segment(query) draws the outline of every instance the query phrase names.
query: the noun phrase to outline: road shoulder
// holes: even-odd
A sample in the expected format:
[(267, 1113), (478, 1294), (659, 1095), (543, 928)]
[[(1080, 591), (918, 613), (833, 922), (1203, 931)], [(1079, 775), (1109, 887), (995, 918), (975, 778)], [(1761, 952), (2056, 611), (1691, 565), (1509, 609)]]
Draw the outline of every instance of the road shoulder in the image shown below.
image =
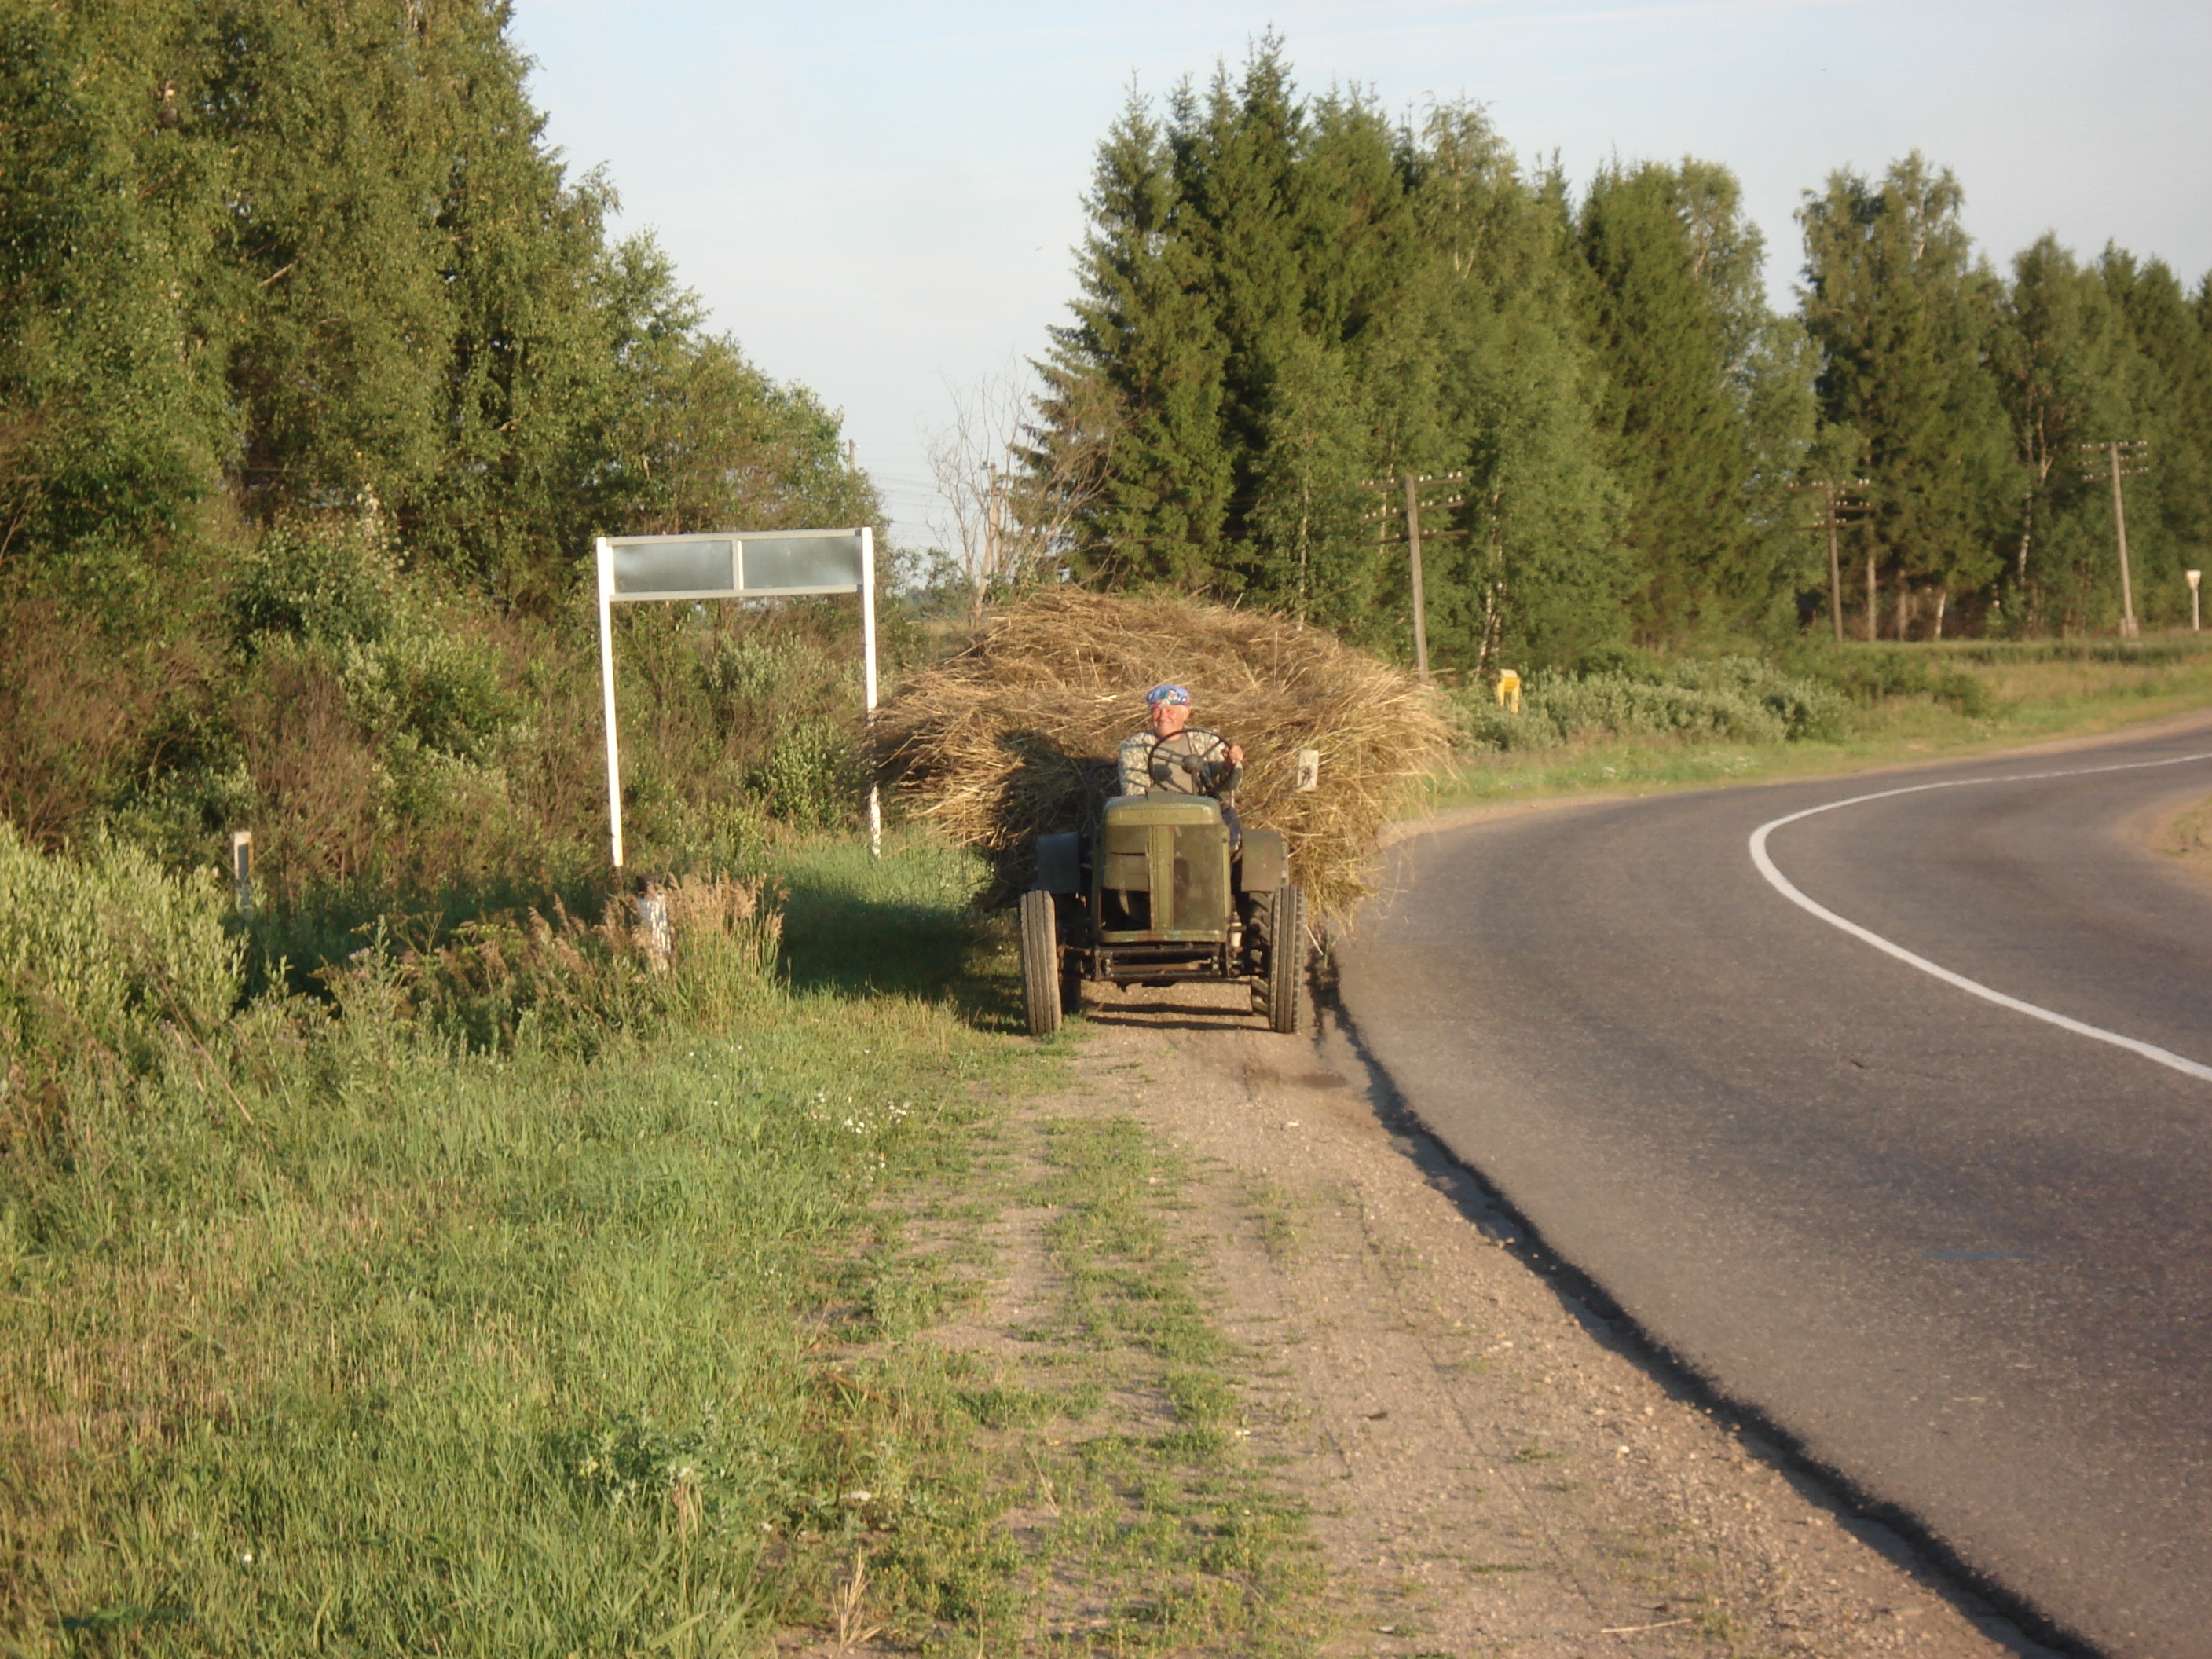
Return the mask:
[(1421, 1136), (1392, 1126), (1340, 1033), (1321, 1041), (1275, 1036), (1230, 1011), (1235, 990), (1182, 988), (1100, 996), (1077, 1068), (1089, 1097), (1134, 1116), (1189, 1160), (1188, 1236), (1203, 1249), (1224, 1328), (1254, 1356), (1249, 1449), (1305, 1510), (1329, 1565), (1336, 1652), (1580, 1654), (1632, 1645), (1637, 1652), (1988, 1655), (2039, 1651), (2000, 1617), (1947, 1589), (1894, 1533), (1856, 1516), (1639, 1357), (1632, 1342), (1522, 1260), (1510, 1222)]

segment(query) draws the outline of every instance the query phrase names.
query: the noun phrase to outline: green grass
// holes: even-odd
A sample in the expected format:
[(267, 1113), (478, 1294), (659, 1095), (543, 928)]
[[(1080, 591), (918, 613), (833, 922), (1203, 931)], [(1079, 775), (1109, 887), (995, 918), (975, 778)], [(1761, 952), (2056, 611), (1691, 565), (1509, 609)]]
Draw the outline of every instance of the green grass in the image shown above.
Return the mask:
[(1049, 1328), (1033, 1333), (1054, 1354), (1063, 1431), (1024, 1448), (1020, 1455), (1055, 1512), (1024, 1572), (1029, 1629), (1012, 1632), (1029, 1646), (1134, 1654), (1306, 1652), (1320, 1644), (1322, 1575), (1299, 1510), (1270, 1490), (1244, 1451), (1243, 1380), (1251, 1359), (1226, 1341), (1211, 1321), (1191, 1254), (1174, 1227), (1187, 1171), (1129, 1118), (1047, 1117), (1035, 1126), (1043, 1172), (1022, 1197), (1052, 1209), (1043, 1237), (1059, 1271), (1060, 1300)]
[(1677, 740), (1656, 736), (1588, 740), (1557, 748), (1461, 755), (1425, 803), (1433, 809), (1581, 793), (1680, 788), (1864, 769), (1905, 761), (2098, 732), (2212, 704), (2212, 647), (2181, 635), (2124, 647), (2111, 642), (1987, 643), (1874, 648), (1869, 657), (1926, 653), (1936, 665), (1935, 678), (1963, 672), (1978, 687), (1976, 714), (1925, 693), (1881, 696), (1856, 709), (1846, 735), (1836, 740), (1760, 744)]
[[(884, 1195), (958, 1170), (983, 1111), (978, 1089), (1020, 1087), (1051, 1060), (980, 1032), (951, 998), (968, 928), (957, 861), (913, 853), (891, 884), (909, 929), (926, 887), (945, 945), (895, 994), (848, 994), (837, 951), (793, 927), (793, 951), (819, 963), (818, 986), (773, 994), (733, 1025), (612, 1042), (588, 1063), (524, 1040), (502, 1054), (441, 1048), (357, 997), (343, 1022), (301, 1008), (231, 1056), (227, 1077), (176, 1061), (134, 1078), (78, 1076), (46, 1147), (11, 1143), (0, 1196), (0, 1469), (6, 1482), (0, 1629), (19, 1651), (585, 1653), (720, 1650), (741, 1633), (821, 1619), (830, 1563), (855, 1534), (955, 1535), (980, 1498), (946, 1454), (963, 1427), (934, 1407), (948, 1359), (891, 1351), (852, 1377), (811, 1352), (826, 1268), (864, 1242)], [(874, 1577), (891, 1613), (925, 1623), (967, 1616), (980, 1568), (927, 1550)], [(927, 1301), (886, 1285), (877, 1312), (886, 1327), (927, 1316)]]

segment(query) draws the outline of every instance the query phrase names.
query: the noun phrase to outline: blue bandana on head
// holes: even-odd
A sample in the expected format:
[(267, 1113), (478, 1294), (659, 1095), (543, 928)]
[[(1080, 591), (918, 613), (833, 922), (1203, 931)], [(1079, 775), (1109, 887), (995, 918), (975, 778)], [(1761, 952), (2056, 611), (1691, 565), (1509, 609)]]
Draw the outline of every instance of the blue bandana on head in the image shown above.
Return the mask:
[(1164, 704), (1189, 706), (1192, 701), (1190, 693), (1187, 688), (1179, 684), (1164, 684), (1152, 688), (1146, 695), (1146, 701), (1148, 706), (1155, 707)]

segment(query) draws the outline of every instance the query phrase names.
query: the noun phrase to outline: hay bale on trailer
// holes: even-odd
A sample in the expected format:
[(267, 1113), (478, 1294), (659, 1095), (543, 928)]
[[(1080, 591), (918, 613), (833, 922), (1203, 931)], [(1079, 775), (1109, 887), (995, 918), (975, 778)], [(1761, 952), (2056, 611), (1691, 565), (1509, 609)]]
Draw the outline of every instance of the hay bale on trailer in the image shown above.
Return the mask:
[[(1380, 830), (1448, 754), (1450, 732), (1431, 692), (1406, 673), (1286, 617), (1163, 597), (1128, 598), (1064, 587), (1044, 590), (995, 617), (969, 649), (906, 682), (878, 724), (878, 758), (925, 820), (989, 858), (995, 873), (983, 902), (1004, 904), (1027, 885), (1034, 836), (1083, 824), (1112, 788), (1114, 754), (1121, 739), (1143, 725), (1142, 692), (1159, 682), (1188, 684), (1194, 694), (1193, 723), (1217, 729), (1246, 750), (1245, 774), (1235, 801), (1245, 821), (1284, 833), (1298, 878), (1317, 913), (1341, 920), (1369, 890), (1368, 871)], [(1322, 757), (1316, 788), (1297, 791), (1297, 752), (1310, 748)]]

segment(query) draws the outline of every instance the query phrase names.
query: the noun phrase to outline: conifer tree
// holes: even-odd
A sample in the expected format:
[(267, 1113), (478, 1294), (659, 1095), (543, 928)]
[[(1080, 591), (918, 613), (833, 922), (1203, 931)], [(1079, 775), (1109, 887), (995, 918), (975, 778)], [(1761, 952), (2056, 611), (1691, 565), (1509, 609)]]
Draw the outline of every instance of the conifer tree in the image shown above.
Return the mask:
[(1747, 353), (1754, 329), (1729, 307), (1742, 304), (1732, 266), (1757, 266), (1757, 236), (1740, 227), (1732, 178), (1686, 161), (1681, 169), (1654, 164), (1602, 169), (1583, 203), (1577, 231), (1590, 273), (1591, 336), (1602, 379), (1599, 410), (1625, 499), (1620, 538), (1636, 570), (1638, 632), (1650, 641), (1681, 638), (1705, 622), (1735, 619), (1763, 605), (1765, 584), (1751, 568), (1752, 528), (1744, 509), (1750, 464), (1734, 394), (1735, 357)]
[[(1219, 434), (1224, 349), (1205, 270), (1184, 231), (1187, 215), (1159, 125), (1134, 94), (1099, 148), (1071, 323), (1055, 327), (1042, 372), (1048, 388), (1040, 409), (1039, 448), (1055, 459), (1037, 471), (1081, 474), (1091, 484), (1074, 517), (1071, 562), (1078, 571), (1111, 582), (1158, 582), (1200, 592), (1208, 586), (1224, 536), (1231, 471)], [(1057, 461), (1097, 453), (1096, 465), (1061, 465)]]

